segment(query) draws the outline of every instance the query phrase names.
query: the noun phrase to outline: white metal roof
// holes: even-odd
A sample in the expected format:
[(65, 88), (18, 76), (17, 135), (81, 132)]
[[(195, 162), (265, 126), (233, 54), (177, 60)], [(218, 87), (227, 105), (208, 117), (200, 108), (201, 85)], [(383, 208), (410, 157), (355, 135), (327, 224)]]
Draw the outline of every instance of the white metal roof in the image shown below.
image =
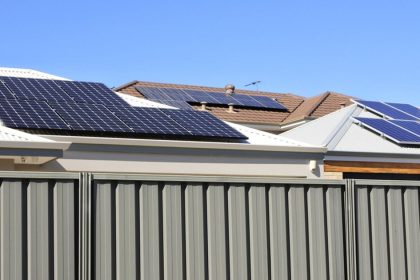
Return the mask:
[(115, 93), (130, 105), (134, 107), (143, 107), (158, 108), (177, 109), (177, 108), (166, 105), (148, 100), (144, 98), (140, 98), (133, 96), (116, 92)]
[(27, 133), (17, 130), (6, 127), (0, 124), (0, 141), (15, 141), (36, 142), (54, 142), (54, 141), (35, 135)]
[(62, 80), (68, 80), (68, 79), (61, 77), (42, 72), (30, 69), (14, 68), (0, 67), (0, 76), (18, 77), (23, 78), (47, 79)]
[(420, 156), (420, 148), (410, 147), (403, 147), (379, 135), (364, 128), (353, 122), (352, 117), (359, 117), (380, 118), (380, 117), (359, 107), (354, 104), (298, 127), (283, 133), (282, 136), (294, 140), (299, 141), (313, 145), (327, 147), (329, 152), (348, 152), (356, 154), (367, 153), (387, 155)]

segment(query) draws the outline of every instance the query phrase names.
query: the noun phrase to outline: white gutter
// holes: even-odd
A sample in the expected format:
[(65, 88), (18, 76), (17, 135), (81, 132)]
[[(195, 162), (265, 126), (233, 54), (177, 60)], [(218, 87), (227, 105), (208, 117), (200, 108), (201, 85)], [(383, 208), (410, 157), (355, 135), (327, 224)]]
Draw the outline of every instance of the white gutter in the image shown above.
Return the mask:
[(290, 146), (265, 145), (245, 144), (237, 143), (203, 142), (190, 141), (168, 140), (135, 139), (116, 138), (94, 137), (66, 136), (46, 135), (42, 135), (42, 137), (52, 140), (62, 142), (71, 142), (75, 144), (109, 145), (126, 146), (164, 147), (184, 148), (201, 149), (212, 149), (235, 150), (260, 151), (286, 152), (309, 153), (326, 153), (328, 148), (322, 147), (312, 147)]

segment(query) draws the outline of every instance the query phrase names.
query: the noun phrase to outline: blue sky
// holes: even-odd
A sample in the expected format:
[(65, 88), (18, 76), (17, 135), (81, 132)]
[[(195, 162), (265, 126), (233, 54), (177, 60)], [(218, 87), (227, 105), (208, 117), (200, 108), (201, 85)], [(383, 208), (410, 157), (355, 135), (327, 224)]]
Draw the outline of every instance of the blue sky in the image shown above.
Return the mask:
[(413, 1), (231, 1), (83, 1), (3, 1), (0, 10), (1, 41), (0, 48), (0, 66), (31, 68), (78, 80), (101, 81), (110, 86), (116, 86), (135, 79), (153, 81), (219, 86), (232, 82), (239, 88), (252, 81), (261, 80), (260, 89), (266, 91), (289, 92), (305, 96), (312, 96), (328, 90), (337, 91), (361, 98), (410, 103), (420, 106), (420, 4)]

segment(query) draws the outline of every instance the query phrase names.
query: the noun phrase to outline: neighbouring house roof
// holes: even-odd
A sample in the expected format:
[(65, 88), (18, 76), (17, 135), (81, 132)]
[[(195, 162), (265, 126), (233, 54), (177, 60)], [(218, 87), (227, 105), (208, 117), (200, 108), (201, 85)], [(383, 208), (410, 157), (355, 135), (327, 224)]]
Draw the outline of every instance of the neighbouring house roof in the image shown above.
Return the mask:
[[(257, 96), (264, 96), (273, 98), (287, 108), (287, 112), (263, 109), (241, 108), (235, 108), (233, 113), (228, 111), (226, 106), (207, 105), (208, 110), (221, 119), (237, 123), (267, 125), (279, 125), (283, 123), (288, 123), (311, 118), (316, 118), (327, 114), (337, 110), (343, 106), (351, 105), (351, 97), (338, 93), (332, 92), (328, 92), (312, 98), (307, 98), (289, 93), (281, 93), (265, 92), (236, 89), (234, 93)], [(144, 87), (156, 87), (180, 89), (187, 89), (211, 92), (224, 92), (223, 88), (200, 86), (176, 84), (138, 81), (134, 81), (120, 86), (113, 90), (129, 95), (143, 98), (143, 96), (135, 87), (139, 86)], [(194, 108), (198, 109), (201, 107), (195, 104)]]
[(0, 76), (7, 76), (11, 77), (28, 78), (46, 79), (61, 80), (68, 80), (68, 79), (61, 77), (42, 72), (30, 69), (14, 68), (0, 67)]
[(327, 147), (329, 156), (338, 155), (343, 155), (350, 156), (354, 158), (365, 157), (375, 158), (381, 161), (395, 161), (395, 158), (403, 159), (403, 161), (409, 161), (420, 162), (420, 148), (403, 146), (397, 144), (361, 126), (354, 121), (354, 117), (381, 118), (380, 116), (365, 110), (357, 105), (354, 104), (300, 126), (283, 133), (282, 136), (296, 141), (300, 141), (311, 145)]

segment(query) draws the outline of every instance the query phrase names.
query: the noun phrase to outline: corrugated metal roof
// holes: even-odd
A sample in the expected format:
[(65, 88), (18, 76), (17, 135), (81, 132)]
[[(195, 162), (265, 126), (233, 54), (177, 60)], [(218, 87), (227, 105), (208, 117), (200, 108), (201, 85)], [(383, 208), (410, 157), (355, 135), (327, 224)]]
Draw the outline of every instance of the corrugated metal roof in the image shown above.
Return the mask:
[(23, 78), (32, 78), (43, 79), (64, 80), (68, 80), (68, 79), (61, 77), (42, 72), (30, 69), (14, 68), (0, 67), (0, 76), (18, 77)]
[(140, 98), (116, 92), (115, 93), (130, 105), (134, 107), (144, 107), (159, 108), (176, 109), (176, 108), (163, 104), (155, 102), (142, 98)]
[(353, 122), (352, 117), (360, 117), (379, 118), (378, 116), (363, 109), (355, 104), (325, 116), (293, 129), (281, 135), (292, 140), (300, 141), (311, 145), (327, 147), (329, 151), (340, 152), (352, 152), (385, 154), (420, 155), (420, 148), (412, 147), (404, 147), (390, 141), (379, 135), (364, 128)]
[(0, 125), (0, 141), (12, 141), (39, 142), (56, 142), (39, 136), (27, 133), (13, 129)]

